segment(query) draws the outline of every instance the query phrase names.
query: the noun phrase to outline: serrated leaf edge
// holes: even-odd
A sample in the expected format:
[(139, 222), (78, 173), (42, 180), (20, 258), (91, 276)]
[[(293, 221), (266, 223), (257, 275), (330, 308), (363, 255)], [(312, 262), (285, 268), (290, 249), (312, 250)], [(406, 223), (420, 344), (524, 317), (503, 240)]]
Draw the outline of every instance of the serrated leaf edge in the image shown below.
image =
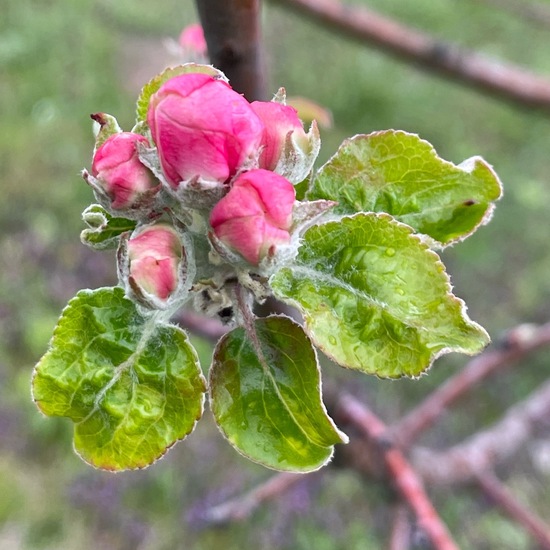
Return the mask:
[[(439, 256), (424, 240), (422, 234), (417, 234), (411, 226), (397, 220), (389, 214), (382, 212), (360, 212), (355, 214), (344, 216), (338, 221), (329, 221), (320, 225), (329, 225), (347, 219), (373, 216), (388, 219), (407, 230), (410, 237), (416, 240), (423, 249), (434, 258), (437, 265), (443, 268), (441, 272), (445, 279), (446, 297), (459, 305), (460, 314), (468, 326), (479, 332), (480, 336), (486, 341), (485, 346), (490, 342), (490, 337), (486, 330), (468, 316), (466, 302), (452, 293), (453, 288), (450, 277), (446, 270), (444, 265)], [(278, 295), (275, 288), (274, 295), (283, 302), (299, 310), (304, 318), (304, 330), (318, 348), (333, 361), (340, 366), (354, 370), (358, 370), (343, 364), (320, 344), (314, 332), (309, 325), (308, 321), (310, 317), (298, 300)], [(393, 378), (409, 378), (416, 379), (427, 373), (435, 361), (443, 355), (454, 352), (463, 353), (469, 356), (475, 355), (481, 351), (472, 351), (459, 347), (453, 347), (449, 346), (435, 352), (431, 353), (429, 362), (422, 372), (416, 376), (404, 375), (393, 377), (380, 376), (377, 372), (362, 371), (382, 379)], [(285, 266), (287, 270), (304, 269), (296, 264), (292, 266)], [(423, 328), (405, 323), (411, 328), (418, 330)], [(376, 300), (367, 295), (367, 300), (378, 304)], [(276, 273), (270, 277), (270, 283), (278, 275)], [(312, 270), (312, 276), (318, 276), (318, 271)], [(357, 289), (352, 289), (355, 294)], [(390, 310), (388, 313), (393, 316)], [(382, 303), (379, 307), (384, 307)], [(346, 286), (340, 284), (337, 286)]]
[[(233, 442), (232, 438), (226, 433), (224, 429), (217, 421), (213, 411), (213, 403), (212, 394), (209, 395), (209, 403), (214, 419), (215, 424), (222, 435), (240, 455), (253, 462), (261, 465), (275, 471), (288, 472), (293, 472), (299, 474), (304, 474), (317, 471), (326, 465), (332, 460), (334, 453), (334, 444), (327, 446), (320, 445), (311, 441), (309, 437), (304, 431), (300, 423), (296, 421), (293, 414), (280, 394), (277, 385), (273, 380), (269, 367), (264, 364), (264, 361), (260, 360), (261, 366), (267, 373), (273, 385), (276, 389), (278, 397), (283, 404), (285, 409), (296, 425), (310, 443), (312, 445), (321, 449), (325, 449), (330, 452), (326, 459), (314, 467), (300, 470), (277, 468), (249, 455)], [(303, 326), (297, 323), (287, 315), (271, 315), (260, 319), (281, 318), (287, 318), (294, 324), (303, 330), (305, 335), (310, 342), (314, 356), (319, 382), (318, 386), (321, 408), (326, 418), (333, 428), (335, 432), (341, 439), (340, 443), (347, 444), (349, 441), (349, 437), (337, 427), (333, 420), (328, 413), (322, 397), (322, 377), (316, 349), (305, 331)], [(246, 336), (251, 342), (255, 350), (257, 356), (260, 357), (255, 342), (249, 335), (245, 327), (239, 326), (223, 335), (214, 347), (212, 364), (209, 375), (209, 386), (212, 387), (213, 367), (213, 363), (220, 347), (234, 330), (243, 329)], [(284, 433), (281, 433), (284, 438)]]
[[(478, 155), (472, 156), (457, 164), (440, 157), (435, 147), (428, 141), (422, 138), (417, 134), (413, 132), (408, 132), (401, 130), (388, 129), (386, 130), (376, 131), (366, 134), (356, 134), (344, 140), (340, 145), (337, 150), (316, 172), (312, 177), (311, 182), (305, 194), (305, 200), (311, 200), (309, 194), (312, 186), (316, 178), (323, 173), (323, 170), (330, 166), (338, 156), (342, 150), (358, 140), (373, 138), (381, 136), (404, 136), (417, 138), (418, 142), (427, 146), (430, 156), (449, 168), (457, 169), (465, 173), (470, 174), (480, 165), (489, 172), (499, 188), (499, 192), (497, 196), (489, 201), (487, 207), (483, 216), (477, 224), (469, 231), (444, 243), (428, 235), (424, 236), (424, 240), (431, 243), (431, 248), (439, 249), (443, 249), (454, 244), (461, 242), (470, 236), (482, 226), (487, 224), (491, 220), (495, 207), (494, 202), (502, 198), (503, 192), (503, 185), (498, 175), (494, 169), (485, 159)], [(419, 235), (423, 234), (412, 229)]]
[[(40, 413), (45, 417), (56, 416), (70, 420), (73, 425), (73, 440), (72, 444), (75, 454), (86, 463), (96, 469), (110, 471), (124, 471), (144, 469), (150, 466), (162, 458), (175, 444), (184, 439), (193, 432), (198, 421), (203, 416), (206, 396), (207, 382), (200, 368), (200, 362), (196, 350), (190, 343), (185, 331), (179, 327), (170, 323), (156, 322), (149, 318), (144, 324), (149, 324), (149, 331), (143, 331), (135, 351), (122, 363), (115, 368), (115, 373), (110, 381), (97, 393), (92, 410), (81, 420), (77, 421), (68, 416), (58, 415), (49, 415), (42, 410), (34, 394), (34, 383), (40, 367), (43, 362), (54, 350), (54, 342), (61, 328), (59, 323), (68, 310), (74, 307), (75, 302), (79, 301), (84, 296), (88, 297), (94, 294), (104, 291), (115, 291), (124, 292), (121, 287), (102, 287), (97, 289), (82, 289), (71, 299), (62, 311), (52, 335), (46, 352), (34, 367), (31, 382), (31, 396)], [(162, 450), (164, 451), (147, 464), (141, 466), (122, 468), (110, 468), (95, 463), (76, 446), (74, 435), (78, 426), (83, 423), (99, 410), (97, 406), (109, 388), (113, 386), (119, 378), (123, 366), (142, 351), (147, 344), (148, 336), (159, 326), (170, 327), (180, 332), (184, 337), (195, 360), (197, 367), (198, 378), (203, 382), (203, 391), (200, 398), (200, 405), (198, 413), (190, 430), (182, 437), (175, 440)], [(122, 298), (127, 299), (123, 294)]]

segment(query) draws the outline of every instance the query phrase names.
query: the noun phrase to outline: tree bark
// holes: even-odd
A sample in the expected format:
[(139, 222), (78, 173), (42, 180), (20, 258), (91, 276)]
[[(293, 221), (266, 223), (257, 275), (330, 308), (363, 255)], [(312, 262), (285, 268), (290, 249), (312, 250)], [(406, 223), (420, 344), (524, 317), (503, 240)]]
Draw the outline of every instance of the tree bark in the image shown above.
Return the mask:
[(260, 0), (195, 0), (203, 28), (208, 48), (211, 63), (228, 77), (233, 88), (244, 95), (249, 101), (265, 100), (265, 81), (261, 47), (260, 12)]
[(548, 113), (550, 109), (550, 80), (519, 66), (495, 60), (481, 54), (438, 39), (386, 17), (364, 7), (348, 5), (338, 0), (270, 0), (275, 4), (282, 5), (304, 15), (309, 19), (316, 21), (328, 29), (339, 32), (345, 36), (373, 46), (378, 49), (421, 68), (499, 98), (508, 100), (522, 106), (541, 109)]

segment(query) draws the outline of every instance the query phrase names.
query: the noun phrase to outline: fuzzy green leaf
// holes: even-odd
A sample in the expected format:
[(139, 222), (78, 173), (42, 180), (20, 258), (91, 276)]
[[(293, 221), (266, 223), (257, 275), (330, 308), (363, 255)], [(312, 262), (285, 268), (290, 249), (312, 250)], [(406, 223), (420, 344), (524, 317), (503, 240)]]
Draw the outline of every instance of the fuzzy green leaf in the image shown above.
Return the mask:
[(416, 135), (390, 130), (364, 135), (359, 135), (345, 141), (334, 156), (319, 170), (307, 195), (308, 200), (326, 199), (340, 202), (335, 212), (342, 214), (352, 214), (360, 212), (386, 212), (412, 227), (418, 232), (428, 235), (443, 245), (464, 239), (489, 220), (496, 200), (501, 196), (501, 183), (492, 168), (480, 157), (472, 157), (457, 166), (438, 157), (434, 148)]
[(89, 228), (83, 230), (80, 235), (81, 242), (86, 245), (98, 250), (117, 248), (120, 240), (120, 235), (131, 230), (132, 232), (138, 222), (124, 218), (113, 217), (101, 206), (96, 204), (92, 204), (83, 212), (82, 218)]
[(193, 73), (200, 73), (209, 75), (217, 79), (227, 80), (224, 74), (220, 71), (211, 66), (192, 63), (186, 64), (167, 69), (149, 81), (142, 89), (139, 97), (137, 101), (136, 112), (136, 123), (146, 122), (149, 103), (152, 95), (157, 92), (162, 85), (171, 78), (184, 74)]
[(396, 221), (390, 215), (370, 213), (345, 217), (341, 220), (310, 228), (305, 234), (295, 265), (282, 269), (273, 276), (270, 282), (276, 297), (299, 308), (303, 313), (307, 331), (316, 345), (339, 364), (383, 377), (417, 376), (427, 369), (437, 356), (452, 351), (472, 354), (481, 350), (488, 341), (488, 334), (466, 315), (464, 303), (451, 293), (450, 281), (438, 256), (407, 226)]
[(301, 327), (287, 317), (270, 317), (256, 320), (254, 327), (235, 329), (222, 338), (216, 348), (210, 375), (211, 409), (220, 428), (234, 447), (247, 457), (272, 469), (302, 472), (318, 469), (331, 458), (334, 444), (347, 441), (346, 436), (337, 430), (327, 413), (321, 400), (320, 375), (316, 355), (311, 343)]
[(174, 444), (192, 431), (203, 410), (205, 384), (196, 354), (182, 329), (141, 316), (132, 302), (125, 298), (122, 288), (105, 288), (80, 291), (64, 311), (54, 333), (50, 348), (36, 367), (33, 380), (33, 396), (38, 407), (45, 415), (67, 417), (75, 423), (74, 434), (75, 450), (87, 463), (110, 471), (145, 467), (160, 457)]

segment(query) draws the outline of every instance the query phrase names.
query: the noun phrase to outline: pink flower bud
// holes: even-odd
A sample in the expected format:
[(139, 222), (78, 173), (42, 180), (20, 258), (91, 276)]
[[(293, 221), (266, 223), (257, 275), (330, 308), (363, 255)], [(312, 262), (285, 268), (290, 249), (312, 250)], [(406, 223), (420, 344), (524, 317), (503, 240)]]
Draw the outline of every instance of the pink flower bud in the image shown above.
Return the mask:
[(246, 100), (223, 81), (202, 73), (188, 73), (169, 79), (151, 98), (147, 119), (154, 140), (157, 146), (162, 169), (172, 187), (177, 188), (179, 183), (198, 177), (205, 181), (223, 183), (233, 176), (242, 165), (256, 154), (261, 140), (263, 125)]
[(286, 140), (288, 135), (291, 134), (292, 139), (301, 149), (306, 150), (309, 148), (309, 140), (301, 121), (298, 117), (296, 109), (277, 102), (268, 102), (256, 101), (251, 104), (252, 108), (262, 121), (265, 127), (262, 138), (261, 144), (263, 148), (260, 158), (260, 167), (269, 170), (275, 170), (284, 150)]
[(128, 241), (129, 277), (131, 286), (137, 286), (148, 294), (155, 296), (162, 300), (166, 300), (175, 290), (178, 285), (179, 266), (182, 258), (182, 245), (178, 234), (171, 226), (164, 224), (158, 224), (146, 228)]
[(202, 26), (197, 23), (186, 26), (179, 35), (179, 44), (183, 49), (188, 50), (202, 57), (206, 57), (207, 53), (207, 46)]
[(241, 254), (250, 264), (257, 265), (274, 246), (290, 243), (289, 230), (292, 224), (292, 214), (295, 197), (295, 189), (289, 181), (273, 172), (258, 168), (244, 173), (237, 178), (229, 192), (215, 205), (210, 215), (210, 222), (215, 234), (225, 245)]
[(150, 146), (145, 136), (128, 132), (122, 132), (110, 136), (95, 152), (92, 165), (92, 174), (98, 181), (112, 201), (112, 208), (117, 209), (132, 208), (139, 200), (142, 195), (159, 184), (150, 171), (140, 162), (136, 146), (138, 142)]

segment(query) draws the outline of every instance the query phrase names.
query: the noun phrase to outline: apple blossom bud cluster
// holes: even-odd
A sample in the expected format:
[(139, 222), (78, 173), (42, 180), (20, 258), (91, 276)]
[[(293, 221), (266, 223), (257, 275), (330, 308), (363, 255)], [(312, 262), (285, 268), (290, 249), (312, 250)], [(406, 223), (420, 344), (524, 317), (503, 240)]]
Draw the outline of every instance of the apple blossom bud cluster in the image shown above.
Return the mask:
[[(220, 303), (227, 305), (227, 296), (223, 296), (226, 281), (241, 277), (249, 281), (267, 280), (267, 276), (290, 257), (297, 247), (300, 225), (294, 218), (300, 209), (294, 186), (309, 176), (320, 147), (318, 130), (314, 121), (309, 132), (305, 131), (295, 109), (286, 105), (283, 88), (271, 102), (251, 102), (232, 89), (224, 75), (211, 66), (188, 64), (165, 71), (145, 87), (138, 102), (138, 121), (132, 132), (123, 132), (113, 117), (102, 113), (91, 116), (99, 125), (91, 172), (84, 171), (83, 176), (93, 189), (100, 206), (115, 219), (131, 219), (133, 230), (120, 235), (119, 276), (127, 294), (147, 308), (164, 309), (183, 303), (197, 289), (208, 288), (208, 296), (221, 296)], [(255, 293), (264, 296), (265, 288)]]

